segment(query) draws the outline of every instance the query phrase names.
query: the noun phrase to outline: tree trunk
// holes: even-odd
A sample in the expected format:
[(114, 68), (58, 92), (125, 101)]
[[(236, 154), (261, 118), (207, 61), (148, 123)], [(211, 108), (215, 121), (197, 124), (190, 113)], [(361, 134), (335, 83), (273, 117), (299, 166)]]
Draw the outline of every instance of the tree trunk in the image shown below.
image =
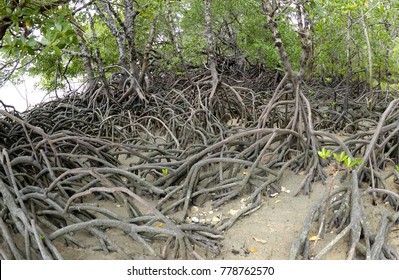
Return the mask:
[(347, 25), (346, 48), (347, 69), (346, 82), (346, 90), (344, 98), (343, 111), (343, 113), (346, 113), (348, 109), (348, 103), (351, 85), (352, 70), (351, 59), (351, 50), (350, 46), (351, 40), (351, 33), (350, 33), (352, 22), (350, 11), (348, 11)]
[[(129, 66), (127, 58), (126, 45), (126, 35), (124, 30), (125, 26), (121, 19), (118, 16), (112, 9), (112, 6), (108, 3), (102, 2), (100, 1), (95, 3), (96, 9), (101, 19), (107, 26), (110, 31), (114, 36), (116, 40), (118, 48), (118, 55), (119, 53), (118, 61), (118, 65), (126, 70), (127, 70)], [(118, 29), (118, 25), (122, 26)]]
[(124, 21), (125, 27), (125, 34), (128, 46), (128, 53), (130, 54), (129, 65), (130, 74), (137, 80), (139, 79), (139, 70), (137, 66), (138, 59), (137, 55), (135, 39), (135, 20), (139, 12), (134, 10), (133, 5), (133, 1), (129, 0), (124, 0), (124, 9), (125, 23)]
[(207, 44), (207, 49), (208, 65), (210, 69), (212, 78), (212, 89), (209, 100), (210, 104), (212, 105), (213, 100), (215, 99), (215, 95), (218, 85), (219, 81), (218, 74), (216, 67), (217, 64), (214, 55), (214, 37), (212, 28), (211, 11), (211, 0), (205, 0), (204, 4), (205, 4), (204, 14), (205, 18), (205, 36)]
[(154, 17), (150, 29), (148, 40), (144, 51), (142, 64), (141, 65), (141, 69), (138, 82), (141, 87), (143, 87), (144, 79), (146, 73), (148, 69), (149, 63), (149, 59), (150, 53), (155, 36), (157, 17)]
[(88, 82), (87, 89), (92, 89), (96, 82), (93, 68), (92, 63), (90, 58), (91, 54), (89, 49), (84, 38), (84, 35), (82, 31), (74, 23), (74, 29), (77, 34), (80, 38), (81, 40), (78, 41), (78, 44), (82, 53), (82, 54), (86, 54), (88, 56), (82, 56), (83, 63), (83, 67), (85, 70), (87, 76)]
[(361, 22), (364, 34), (367, 47), (368, 55), (368, 69), (369, 75), (368, 80), (370, 95), (370, 103), (369, 110), (371, 111), (373, 108), (376, 102), (377, 101), (373, 91), (373, 69), (372, 52), (369, 38), (366, 23), (365, 17), (362, 7), (361, 9)]
[[(283, 64), (285, 73), (288, 75), (288, 79), (294, 84), (297, 83), (298, 79), (297, 75), (294, 72), (288, 58), (288, 54), (286, 52), (281, 38), (281, 34), (279, 33), (277, 24), (274, 15), (278, 7), (273, 8), (269, 1), (265, 0), (263, 2), (263, 11), (267, 18), (269, 28), (272, 33), (274, 44), (278, 51), (281, 61)], [(272, 4), (275, 6), (275, 3)]]

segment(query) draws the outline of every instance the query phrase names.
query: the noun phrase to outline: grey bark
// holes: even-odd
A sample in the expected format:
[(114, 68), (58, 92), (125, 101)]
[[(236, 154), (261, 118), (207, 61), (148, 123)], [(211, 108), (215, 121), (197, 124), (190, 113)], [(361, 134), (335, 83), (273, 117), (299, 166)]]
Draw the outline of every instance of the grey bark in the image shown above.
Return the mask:
[(208, 65), (210, 69), (212, 78), (212, 90), (210, 96), (211, 103), (213, 99), (216, 92), (219, 80), (218, 75), (218, 73), (216, 67), (216, 62), (214, 54), (215, 44), (214, 46), (214, 41), (215, 41), (212, 28), (211, 9), (211, 0), (205, 0), (204, 4), (205, 6), (204, 12), (205, 20), (205, 38), (207, 43), (207, 47)]

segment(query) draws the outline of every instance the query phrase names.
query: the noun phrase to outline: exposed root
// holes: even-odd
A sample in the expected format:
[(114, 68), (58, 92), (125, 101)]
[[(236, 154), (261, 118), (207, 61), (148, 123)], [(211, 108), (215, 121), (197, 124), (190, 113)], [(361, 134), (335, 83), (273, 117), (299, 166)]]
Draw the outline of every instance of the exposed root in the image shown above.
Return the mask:
[[(343, 151), (352, 158), (362, 158), (363, 164), (351, 172), (348, 186), (331, 189), (311, 210), (298, 239), (292, 246), (290, 259), (322, 259), (339, 241), (349, 240), (347, 257), (351, 259), (398, 259), (398, 253), (388, 244), (387, 235), (398, 220), (398, 194), (386, 188), (386, 181), (391, 178), (399, 181), (399, 172), (394, 169), (386, 173), (385, 168), (398, 163), (399, 149), (398, 100), (393, 100), (377, 122), (364, 116), (370, 129), (364, 129), (364, 123), (352, 120), (350, 115), (340, 119), (345, 128), (352, 127), (356, 131), (345, 138), (318, 128), (328, 127), (322, 112), (314, 109), (303, 84), (295, 83), (291, 85), (285, 77), (271, 95), (254, 93), (248, 85), (261, 83), (259, 75), (240, 77), (244, 84), (234, 84), (232, 77), (220, 82), (215, 89), (209, 82), (209, 76), (198, 72), (189, 80), (181, 77), (166, 85), (167, 90), (152, 89), (143, 101), (133, 95), (128, 103), (120, 104), (115, 92), (97, 88), (81, 94), (72, 93), (67, 97), (49, 102), (22, 114), (6, 109), (0, 111), (0, 198), (1, 259), (63, 259), (63, 253), (59, 246), (61, 239), (65, 245), (102, 251), (106, 254), (116, 252), (124, 259), (135, 258), (113, 239), (108, 230), (117, 229), (123, 232), (151, 258), (165, 259), (182, 258), (202, 259), (207, 254), (218, 254), (223, 232), (233, 226), (236, 221), (262, 207), (269, 195), (280, 191), (280, 180), (287, 169), (306, 174), (296, 195), (312, 192), (312, 182), (326, 179), (325, 163), (318, 157), (317, 153), (323, 146), (335, 152)], [(191, 205), (201, 205), (211, 199), (214, 209), (242, 195), (247, 195), (246, 205), (233, 216), (216, 225), (190, 223), (187, 219)], [(382, 217), (377, 230), (371, 228), (364, 209), (369, 197), (374, 204), (383, 202), (390, 206)], [(317, 252), (309, 240), (309, 234), (317, 228), (321, 238), (335, 228), (337, 235), (328, 245)], [(123, 215), (99, 206), (102, 199), (115, 201), (126, 210)], [(96, 245), (88, 244), (79, 239), (79, 232), (87, 232), (96, 239)], [(270, 76), (267, 85), (276, 86), (276, 79)]]

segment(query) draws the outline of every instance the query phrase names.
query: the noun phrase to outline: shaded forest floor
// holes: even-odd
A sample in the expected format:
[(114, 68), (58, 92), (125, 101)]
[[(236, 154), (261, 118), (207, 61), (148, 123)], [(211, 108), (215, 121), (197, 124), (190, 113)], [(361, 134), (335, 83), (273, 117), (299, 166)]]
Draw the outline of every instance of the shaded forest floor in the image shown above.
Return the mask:
[[(1, 207), (0, 218), (1, 236), (0, 254), (2, 259), (235, 259), (399, 259), (398, 235), (399, 205), (398, 183), (399, 171), (399, 116), (397, 92), (388, 93), (375, 91), (377, 100), (371, 109), (367, 107), (369, 98), (365, 85), (355, 81), (349, 90), (338, 81), (330, 84), (291, 85), (282, 74), (255, 67), (244, 73), (224, 76), (215, 85), (206, 71), (199, 70), (186, 76), (159, 76), (147, 89), (139, 89), (121, 104), (117, 97), (135, 88), (131, 85), (123, 92), (99, 83), (79, 93), (71, 92), (64, 97), (35, 107), (24, 113), (17, 112), (5, 104), (0, 109), (0, 138), (1, 158), (0, 175)], [(331, 153), (330, 159), (322, 159), (319, 155), (323, 148)], [(346, 160), (338, 163), (332, 156), (333, 152)], [(348, 91), (351, 98), (345, 102)]]

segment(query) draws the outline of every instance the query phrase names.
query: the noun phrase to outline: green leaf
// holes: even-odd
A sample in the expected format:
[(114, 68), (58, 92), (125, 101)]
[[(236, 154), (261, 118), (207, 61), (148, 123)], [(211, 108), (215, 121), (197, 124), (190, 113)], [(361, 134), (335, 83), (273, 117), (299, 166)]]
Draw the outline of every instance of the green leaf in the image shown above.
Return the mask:
[(58, 31), (62, 31), (62, 26), (59, 22), (55, 22), (55, 27)]
[(356, 163), (355, 161), (351, 161), (353, 160), (349, 157), (346, 157), (344, 161), (345, 165), (349, 168), (352, 168)]
[(27, 51), (30, 55), (34, 55), (35, 53), (34, 48), (33, 50), (30, 46), (29, 48), (28, 46)]
[(55, 45), (53, 47), (55, 55), (60, 55), (61, 54), (61, 50)]
[(46, 37), (42, 37), (41, 42), (43, 45), (49, 45), (49, 41)]
[(29, 39), (27, 43), (27, 45), (33, 48), (34, 47), (37, 45), (37, 41), (33, 38), (32, 37), (30, 38)]
[(339, 155), (336, 153), (333, 154), (334, 158), (339, 162), (340, 162), (340, 163), (345, 161), (348, 157), (345, 152), (346, 151), (342, 151)]
[(351, 158), (347, 156), (344, 161), (345, 165), (349, 168), (351, 168), (355, 166), (355, 165), (359, 165), (363, 163), (363, 160), (356, 158), (353, 160)]
[(162, 168), (162, 173), (164, 176), (168, 175), (168, 169), (164, 168)]
[(330, 157), (331, 153), (331, 151), (326, 149), (324, 146), (321, 151), (318, 151), (319, 158), (320, 157), (324, 159), (326, 159)]

